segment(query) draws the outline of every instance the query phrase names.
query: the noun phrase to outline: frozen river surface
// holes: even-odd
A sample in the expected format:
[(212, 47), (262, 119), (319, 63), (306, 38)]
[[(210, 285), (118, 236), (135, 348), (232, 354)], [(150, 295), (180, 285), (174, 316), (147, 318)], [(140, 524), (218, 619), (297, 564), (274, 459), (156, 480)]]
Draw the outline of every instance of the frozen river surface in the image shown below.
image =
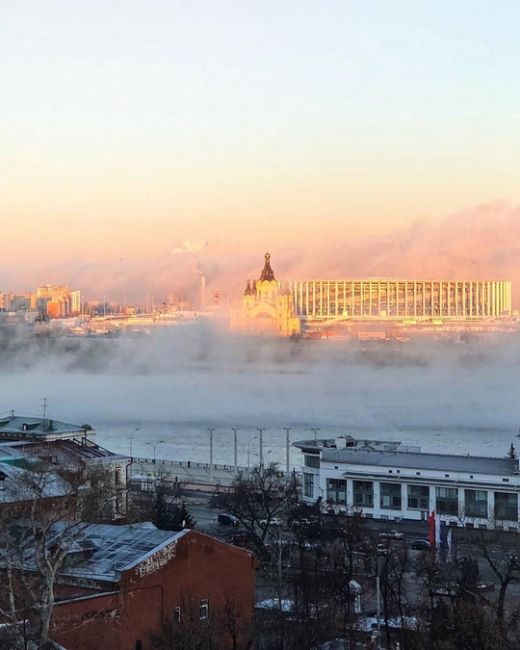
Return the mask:
[[(311, 427), (320, 427), (319, 436), (347, 435), (398, 440), (434, 452), (504, 456), (520, 427), (520, 348), (516, 337), (477, 339), (464, 345), (446, 341), (364, 344), (342, 341), (307, 341), (299, 343), (230, 337), (204, 325), (188, 325), (153, 331), (149, 336), (86, 340), (64, 339), (53, 341), (15, 340), (4, 346), (0, 371), (0, 409), (39, 415), (44, 395), (48, 400), (50, 417), (94, 426), (98, 443), (113, 450), (128, 453), (132, 444), (134, 455), (153, 456), (151, 443), (157, 444), (157, 457), (207, 462), (209, 455), (207, 427), (215, 427), (215, 462), (232, 464), (233, 444), (232, 427), (239, 427), (239, 462), (244, 465), (258, 463), (257, 427), (265, 427), (264, 450), (267, 459), (283, 462), (285, 451), (283, 426), (292, 426), (291, 439), (312, 438)], [(299, 464), (298, 453), (293, 449), (292, 464)]]

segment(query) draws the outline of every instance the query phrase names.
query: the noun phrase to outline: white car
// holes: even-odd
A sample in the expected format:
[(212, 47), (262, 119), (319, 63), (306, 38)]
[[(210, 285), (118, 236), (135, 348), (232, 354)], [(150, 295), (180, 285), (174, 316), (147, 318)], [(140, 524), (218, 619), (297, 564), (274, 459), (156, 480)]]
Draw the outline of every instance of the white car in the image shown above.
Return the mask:
[(401, 532), (394, 529), (386, 531), (385, 531), (379, 534), (380, 538), (385, 539), (401, 539), (404, 537), (404, 533)]
[(269, 519), (264, 519), (260, 521), (260, 526), (264, 527), (268, 525), (274, 527), (279, 527), (283, 524), (282, 523), (281, 519), (277, 517), (272, 517), (268, 520)]

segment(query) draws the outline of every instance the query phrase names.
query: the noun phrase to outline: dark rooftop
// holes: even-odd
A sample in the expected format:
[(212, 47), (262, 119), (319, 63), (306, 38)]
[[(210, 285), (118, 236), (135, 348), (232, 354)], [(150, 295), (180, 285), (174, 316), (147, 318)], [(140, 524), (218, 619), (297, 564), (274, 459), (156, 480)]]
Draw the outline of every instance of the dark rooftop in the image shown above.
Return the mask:
[(355, 465), (372, 465), (395, 468), (404, 468), (423, 469), (509, 476), (518, 475), (519, 463), (518, 459), (425, 453), (421, 453), (394, 451), (359, 450), (353, 449), (330, 449), (324, 448), (322, 452), (322, 460), (326, 462), (332, 462)]

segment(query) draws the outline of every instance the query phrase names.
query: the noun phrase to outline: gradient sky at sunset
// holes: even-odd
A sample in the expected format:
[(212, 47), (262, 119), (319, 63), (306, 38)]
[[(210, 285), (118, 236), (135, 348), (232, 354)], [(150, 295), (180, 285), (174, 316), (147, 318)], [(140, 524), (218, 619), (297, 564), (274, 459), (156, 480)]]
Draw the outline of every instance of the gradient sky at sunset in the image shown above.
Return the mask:
[(424, 220), (438, 220), (458, 210), (498, 199), (520, 202), (520, 38), (520, 5), (517, 1), (445, 0), (438, 2), (418, 0), (241, 1), (233, 0), (103, 0), (51, 1), (3, 0), (0, 5), (0, 210), (5, 262), (36, 259), (58, 262), (79, 255), (95, 259), (161, 256), (182, 242), (219, 241), (224, 250), (241, 243), (257, 246), (260, 254), (274, 242), (322, 241), (388, 232)]

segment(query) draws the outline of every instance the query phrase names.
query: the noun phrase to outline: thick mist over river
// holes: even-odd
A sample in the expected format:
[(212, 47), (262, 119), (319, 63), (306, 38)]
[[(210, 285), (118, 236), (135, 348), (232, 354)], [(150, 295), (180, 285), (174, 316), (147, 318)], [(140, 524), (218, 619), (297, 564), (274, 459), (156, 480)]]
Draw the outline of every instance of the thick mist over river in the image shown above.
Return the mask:
[[(0, 352), (0, 410), (40, 415), (43, 397), (47, 397), (49, 417), (94, 426), (97, 443), (128, 454), (132, 438), (134, 455), (154, 455), (150, 443), (159, 443), (156, 456), (182, 460), (208, 461), (208, 426), (215, 427), (215, 462), (232, 463), (232, 427), (239, 427), (239, 463), (258, 463), (257, 427), (264, 427), (264, 457), (283, 462), (285, 451), (283, 426), (292, 426), (291, 439), (312, 438), (311, 427), (320, 427), (319, 435), (332, 437), (341, 434), (399, 440), (433, 451), (504, 456), (520, 427), (520, 348), (517, 335), (489, 335), (466, 342), (420, 340), (404, 343), (363, 343), (347, 341), (279, 341), (231, 336), (204, 322), (155, 329), (148, 335), (131, 334), (112, 339), (37, 338), (20, 333), (2, 333)], [(298, 453), (293, 449), (292, 461), (298, 464)]]

